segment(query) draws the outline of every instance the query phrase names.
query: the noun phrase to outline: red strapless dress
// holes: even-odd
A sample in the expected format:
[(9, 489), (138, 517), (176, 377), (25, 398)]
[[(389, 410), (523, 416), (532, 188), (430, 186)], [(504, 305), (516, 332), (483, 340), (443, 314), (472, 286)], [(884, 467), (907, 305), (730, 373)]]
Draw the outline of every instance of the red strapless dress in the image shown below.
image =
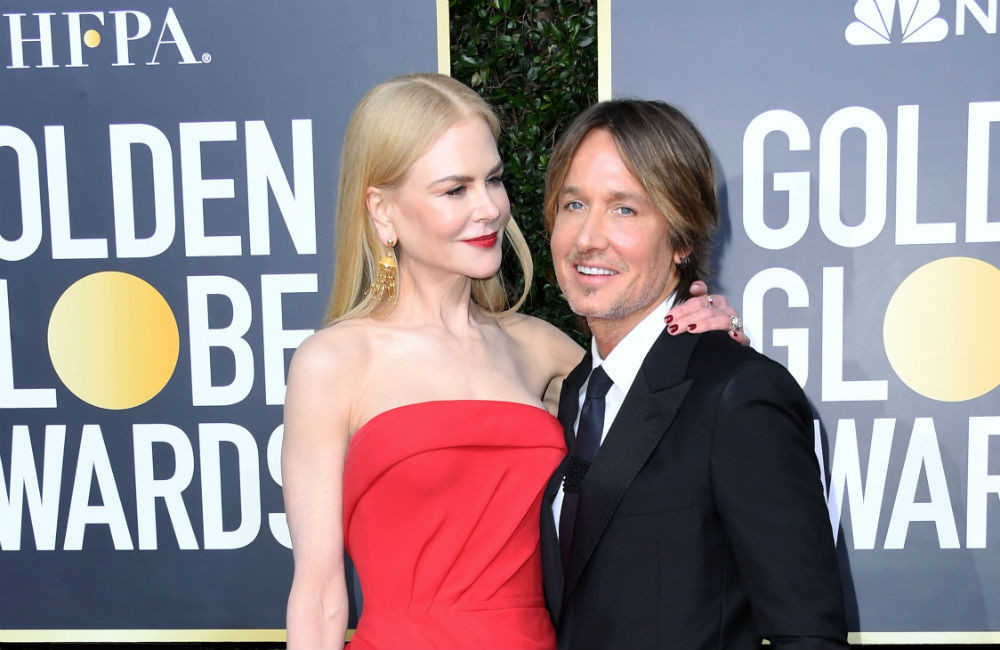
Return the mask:
[(464, 400), (424, 402), (388, 410), (369, 421), (350, 439), (344, 471), (344, 543), (358, 571), (363, 593), (363, 613), (349, 647), (353, 650), (373, 648), (413, 649), (424, 648), (553, 650), (557, 644), (543, 598), (539, 534), (541, 495), (549, 477), (566, 452), (560, 423), (544, 409), (520, 403)]

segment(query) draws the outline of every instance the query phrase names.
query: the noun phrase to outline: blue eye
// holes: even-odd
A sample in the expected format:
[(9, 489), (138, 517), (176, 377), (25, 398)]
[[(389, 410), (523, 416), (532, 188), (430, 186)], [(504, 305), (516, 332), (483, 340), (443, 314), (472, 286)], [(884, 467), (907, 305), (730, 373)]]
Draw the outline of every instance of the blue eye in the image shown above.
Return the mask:
[(614, 212), (620, 214), (624, 216), (631, 216), (636, 214), (635, 210), (629, 207), (625, 206), (620, 207), (615, 209)]
[(579, 210), (583, 209), (583, 204), (578, 201), (568, 201), (564, 207), (568, 210)]
[(460, 185), (446, 191), (445, 194), (449, 196), (458, 196), (464, 193), (466, 189), (466, 185)]

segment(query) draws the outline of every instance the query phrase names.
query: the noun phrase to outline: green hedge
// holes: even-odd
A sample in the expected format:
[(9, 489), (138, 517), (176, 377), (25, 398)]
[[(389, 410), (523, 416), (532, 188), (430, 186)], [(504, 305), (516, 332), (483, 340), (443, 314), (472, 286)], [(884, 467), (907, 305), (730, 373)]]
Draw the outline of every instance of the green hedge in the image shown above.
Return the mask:
[(550, 148), (573, 117), (597, 100), (596, 0), (563, 1), (559, 0), (450, 0), (451, 75), (479, 92), (496, 110), (503, 124), (499, 150), (505, 166), (505, 180), (513, 211), (533, 253), (535, 282), (523, 311), (549, 321), (584, 341), (585, 323), (570, 312), (555, 282), (542, 210), (545, 172)]

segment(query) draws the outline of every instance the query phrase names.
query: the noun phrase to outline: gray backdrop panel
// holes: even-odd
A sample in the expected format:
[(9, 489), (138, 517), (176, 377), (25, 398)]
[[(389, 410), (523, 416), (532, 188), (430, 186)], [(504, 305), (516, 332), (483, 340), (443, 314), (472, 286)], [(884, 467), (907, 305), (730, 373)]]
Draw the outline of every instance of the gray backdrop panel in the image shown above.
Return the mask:
[[(18, 472), (41, 476), (47, 425), (66, 425), (59, 491), (45, 499), (59, 501), (54, 549), (37, 550), (33, 522), (45, 517), (26, 500), (16, 522), (7, 498), (4, 525), (21, 529), (6, 532), (0, 559), (0, 629), (59, 629), (284, 628), (284, 605), (291, 577), (291, 555), (271, 531), (269, 515), (283, 513), (281, 493), (267, 462), (268, 441), (281, 422), (280, 400), (265, 400), (262, 275), (297, 274), (316, 283), (315, 290), (289, 290), (281, 296), (281, 323), (285, 330), (312, 330), (321, 324), (331, 280), (333, 212), (341, 137), (352, 107), (371, 85), (403, 72), (437, 70), (436, 3), (388, 0), (366, 2), (219, 0), (210, 3), (180, 0), (169, 5), (145, 1), (131, 2), (118, 40), (114, 7), (59, 1), (3, 0), (0, 32), (0, 124), (27, 135), (39, 161), (35, 173), (41, 185), (43, 235), (39, 245), (25, 259), (0, 261), (0, 278), (6, 282), (9, 306), (12, 361), (0, 369), (5, 389), (54, 389), (56, 406), (29, 408), (7, 403), (0, 414), (0, 450), (5, 500), (11, 484), (14, 429), (26, 424), (34, 458), (20, 456)], [(59, 381), (45, 338), (53, 306), (69, 285), (86, 275), (108, 270), (124, 271), (147, 281), (167, 300), (180, 332), (180, 359), (166, 386), (148, 402), (125, 410), (105, 410), (78, 398)], [(153, 126), (170, 146), (175, 233), (167, 249), (153, 257), (120, 259), (116, 251), (108, 125), (133, 123)], [(249, 430), (255, 443), (261, 514), (260, 530), (242, 548), (204, 550), (199, 443), (202, 423), (229, 423)], [(190, 275), (231, 277), (249, 297), (250, 310), (235, 307), (224, 295), (208, 296), (208, 327), (225, 329), (239, 310), (252, 319), (244, 337), (253, 353), (250, 393), (231, 404), (197, 407), (193, 396), (187, 283)], [(146, 423), (171, 425), (183, 431), (194, 454), (194, 476), (181, 494), (198, 548), (181, 550), (163, 498), (155, 505), (157, 550), (139, 550), (132, 426)], [(263, 121), (288, 183), (297, 195), (314, 193), (316, 252), (294, 245), (273, 193), (269, 189), (270, 254), (249, 254), (247, 121)], [(203, 200), (206, 234), (240, 237), (239, 255), (186, 255), (180, 134), (182, 123), (235, 122), (235, 138), (204, 142), (199, 149), (202, 179), (233, 179), (233, 197)], [(98, 425), (115, 483), (108, 488), (92, 481), (89, 504), (102, 507), (110, 491), (119, 494), (132, 550), (115, 550), (108, 524), (87, 524), (81, 550), (65, 550), (67, 522), (84, 425)], [(57, 163), (46, 156), (45, 126), (64, 127), (71, 237), (107, 239), (107, 259), (53, 259), (46, 171)], [(15, 242), (24, 235), (19, 165), (31, 156), (17, 153), (8, 130), (0, 150), (0, 237)], [(153, 175), (149, 148), (136, 144), (132, 159), (136, 233), (143, 238), (153, 234)], [(233, 531), (241, 525), (240, 494), (255, 482), (240, 479), (235, 445), (220, 445), (224, 530)], [(212, 385), (224, 385), (249, 371), (226, 346), (211, 348)], [(154, 479), (166, 479), (176, 472), (174, 447), (154, 444)], [(312, 170), (313, 187), (292, 171), (294, 148)], [(293, 144), (293, 120), (308, 120), (312, 136)], [(43, 52), (51, 47), (52, 67), (43, 67)], [(294, 343), (277, 356), (286, 366)], [(143, 31), (144, 15), (149, 21), (148, 35), (128, 40)], [(52, 38), (39, 40), (46, 20)], [(191, 52), (176, 42), (182, 31)], [(23, 40), (11, 39), (15, 21)]]
[[(790, 365), (790, 348), (773, 338), (777, 328), (793, 328), (808, 335), (808, 353), (799, 355), (809, 371), (804, 384), (822, 426), (828, 477), (840, 433), (855, 427), (859, 460), (852, 465), (871, 503), (863, 509), (859, 493), (843, 497), (839, 541), (854, 631), (988, 631), (1000, 629), (1000, 508), (995, 477), (986, 495), (986, 507), (968, 512), (969, 465), (985, 461), (989, 478), (1000, 474), (1000, 356), (994, 351), (969, 363), (994, 381), (986, 393), (949, 402), (922, 396), (898, 376), (888, 361), (882, 329), (888, 303), (904, 279), (924, 264), (955, 256), (975, 258), (990, 265), (974, 281), (995, 278), (1000, 261), (996, 224), (1000, 219), (1000, 127), (978, 129), (976, 141), (988, 140), (988, 241), (966, 241), (966, 184), (970, 103), (1000, 101), (996, 2), (978, 2), (979, 20), (960, 2), (881, 2), (883, 14), (896, 16), (881, 26), (870, 18), (878, 5), (871, 1), (653, 2), (614, 0), (611, 4), (611, 86), (613, 95), (664, 99), (685, 110), (706, 135), (717, 158), (724, 220), (717, 257), (717, 286), (741, 309), (756, 347)], [(777, 231), (790, 222), (789, 195), (773, 185), (776, 172), (807, 172), (808, 225), (796, 242), (769, 249), (766, 237), (751, 238), (744, 220), (746, 185), (744, 159), (747, 128), (762, 114), (778, 109), (795, 114), (808, 134), (808, 144), (793, 152), (782, 132), (771, 133), (749, 165), (762, 168), (763, 210), (764, 224)], [(840, 219), (847, 227), (863, 223), (868, 193), (885, 192), (886, 223), (863, 245), (848, 247), (832, 242), (820, 225), (821, 148), (833, 149), (840, 140)], [(980, 310), (997, 313), (997, 294), (973, 291), (963, 314), (942, 313), (929, 286), (919, 311), (909, 310), (914, 326), (933, 331), (911, 355), (969, 337), (995, 339), (995, 327), (980, 322)], [(918, 223), (954, 223), (954, 237), (923, 244), (898, 244), (894, 229), (903, 210), (897, 202), (897, 175), (905, 192), (915, 192)], [(782, 290), (770, 290), (762, 301), (743, 289), (755, 274), (769, 268), (788, 268), (806, 288), (808, 304), (792, 306)], [(890, 418), (887, 470), (867, 473), (876, 418)], [(852, 127), (822, 143), (822, 128), (840, 110), (851, 106), (867, 109), (840, 114), (847, 121), (869, 119), (874, 139)], [(848, 25), (863, 18), (887, 36), (880, 44), (854, 45), (847, 40)], [(864, 159), (882, 127), (887, 135), (885, 160), (867, 167)], [(845, 380), (878, 382), (855, 396), (837, 395), (836, 375)], [(913, 154), (896, 150), (901, 141), (919, 151), (917, 174), (899, 168), (900, 159), (912, 163)], [(824, 335), (841, 341), (842, 360), (822, 352)], [(976, 548), (967, 530), (985, 528), (985, 548)], [(907, 126), (913, 110), (918, 105), (918, 128)], [(899, 487), (917, 475), (915, 493)], [(845, 481), (834, 479), (833, 492), (845, 493)], [(841, 456), (835, 479), (851, 464)], [(835, 305), (842, 272), (842, 308)], [(828, 163), (821, 174), (832, 174), (837, 165)], [(915, 4), (918, 16), (903, 22)], [(934, 373), (929, 360), (918, 371)], [(916, 34), (917, 21), (927, 30)]]

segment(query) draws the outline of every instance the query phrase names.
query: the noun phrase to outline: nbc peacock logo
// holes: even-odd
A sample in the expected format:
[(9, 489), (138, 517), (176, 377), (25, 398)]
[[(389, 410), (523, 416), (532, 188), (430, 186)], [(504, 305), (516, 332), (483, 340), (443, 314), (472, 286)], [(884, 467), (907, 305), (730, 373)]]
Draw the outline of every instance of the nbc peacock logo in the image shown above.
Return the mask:
[[(885, 45), (893, 42), (912, 43), (928, 43), (941, 41), (948, 35), (949, 25), (939, 14), (941, 7), (939, 0), (857, 0), (854, 8), (855, 20), (849, 24), (845, 30), (845, 37), (848, 43), (855, 46), (870, 45)], [(898, 28), (895, 22), (898, 14)]]

